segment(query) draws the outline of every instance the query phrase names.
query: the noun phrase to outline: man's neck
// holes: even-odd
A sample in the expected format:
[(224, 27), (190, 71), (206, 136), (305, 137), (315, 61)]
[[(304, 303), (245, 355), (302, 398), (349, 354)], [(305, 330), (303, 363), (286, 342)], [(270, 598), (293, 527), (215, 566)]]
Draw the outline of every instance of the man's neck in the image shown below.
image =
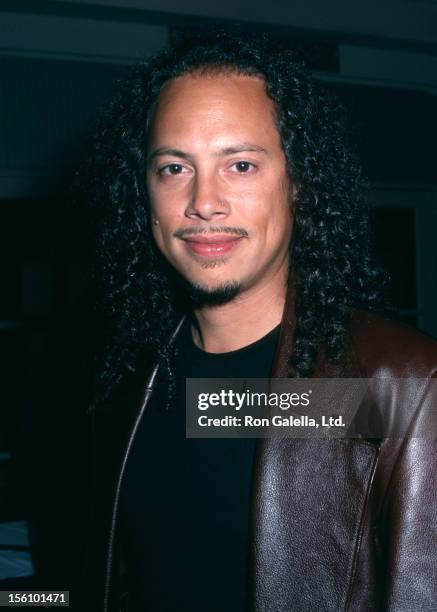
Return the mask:
[(273, 279), (267, 285), (251, 290), (244, 291), (229, 303), (220, 306), (204, 307), (194, 311), (196, 323), (192, 328), (193, 340), (198, 347), (207, 352), (214, 353), (222, 353), (240, 349), (256, 341), (266, 335), (280, 323), (282, 318), (287, 290), (287, 283), (283, 276)]

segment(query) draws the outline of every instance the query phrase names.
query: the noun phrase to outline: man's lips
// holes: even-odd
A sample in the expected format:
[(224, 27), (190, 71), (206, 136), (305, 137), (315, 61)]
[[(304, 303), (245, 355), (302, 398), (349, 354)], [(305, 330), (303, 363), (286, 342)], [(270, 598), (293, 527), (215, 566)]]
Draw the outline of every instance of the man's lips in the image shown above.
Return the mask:
[(212, 257), (226, 253), (232, 250), (239, 242), (243, 236), (219, 235), (208, 236), (202, 235), (194, 235), (183, 238), (189, 250), (197, 255), (208, 257)]

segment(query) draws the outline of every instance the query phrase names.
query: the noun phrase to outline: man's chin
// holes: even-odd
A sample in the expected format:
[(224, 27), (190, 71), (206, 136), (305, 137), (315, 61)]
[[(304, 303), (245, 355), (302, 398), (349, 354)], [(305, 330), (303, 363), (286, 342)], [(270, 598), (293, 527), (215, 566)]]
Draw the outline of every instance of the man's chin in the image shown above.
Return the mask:
[(206, 306), (216, 306), (225, 304), (233, 300), (241, 292), (242, 284), (236, 281), (231, 281), (214, 287), (206, 287), (202, 285), (194, 283), (190, 283), (188, 293), (191, 304), (193, 308), (198, 308)]

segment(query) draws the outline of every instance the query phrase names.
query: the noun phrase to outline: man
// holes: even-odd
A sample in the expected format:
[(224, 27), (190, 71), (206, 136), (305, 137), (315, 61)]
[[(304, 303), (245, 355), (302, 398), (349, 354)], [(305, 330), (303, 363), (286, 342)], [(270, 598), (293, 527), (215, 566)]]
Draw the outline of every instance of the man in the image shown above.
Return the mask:
[[(412, 330), (369, 313), (380, 305), (379, 289), (383, 279), (369, 253), (363, 183), (358, 166), (348, 149), (339, 110), (319, 90), (289, 53), (275, 52), (269, 44), (222, 33), (173, 46), (141, 66), (115, 103), (97, 142), (96, 159), (102, 182), (94, 201), (100, 224), (100, 271), (111, 336), (105, 353), (93, 415), (94, 420), (97, 491), (92, 524), (96, 598), (92, 610), (289, 611), (431, 610), (437, 599), (436, 445), (433, 440), (412, 437), (436, 397), (431, 383), (437, 368), (437, 343)], [(277, 377), (370, 377), (378, 381), (369, 402), (390, 423), (399, 406), (408, 410), (411, 436), (364, 439), (263, 439), (197, 440), (185, 438), (185, 378), (271, 378)], [(123, 590), (119, 574), (127, 577)]]

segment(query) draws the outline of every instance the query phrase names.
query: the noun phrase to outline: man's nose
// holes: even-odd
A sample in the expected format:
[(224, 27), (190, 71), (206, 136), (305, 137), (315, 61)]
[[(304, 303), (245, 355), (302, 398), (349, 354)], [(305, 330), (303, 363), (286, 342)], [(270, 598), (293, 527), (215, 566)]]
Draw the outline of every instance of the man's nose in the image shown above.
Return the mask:
[(219, 179), (209, 173), (208, 174), (198, 173), (192, 185), (192, 191), (190, 195), (190, 201), (186, 210), (186, 216), (190, 218), (198, 218), (208, 220), (215, 218), (229, 216), (230, 208), (223, 192), (223, 187), (220, 183)]

